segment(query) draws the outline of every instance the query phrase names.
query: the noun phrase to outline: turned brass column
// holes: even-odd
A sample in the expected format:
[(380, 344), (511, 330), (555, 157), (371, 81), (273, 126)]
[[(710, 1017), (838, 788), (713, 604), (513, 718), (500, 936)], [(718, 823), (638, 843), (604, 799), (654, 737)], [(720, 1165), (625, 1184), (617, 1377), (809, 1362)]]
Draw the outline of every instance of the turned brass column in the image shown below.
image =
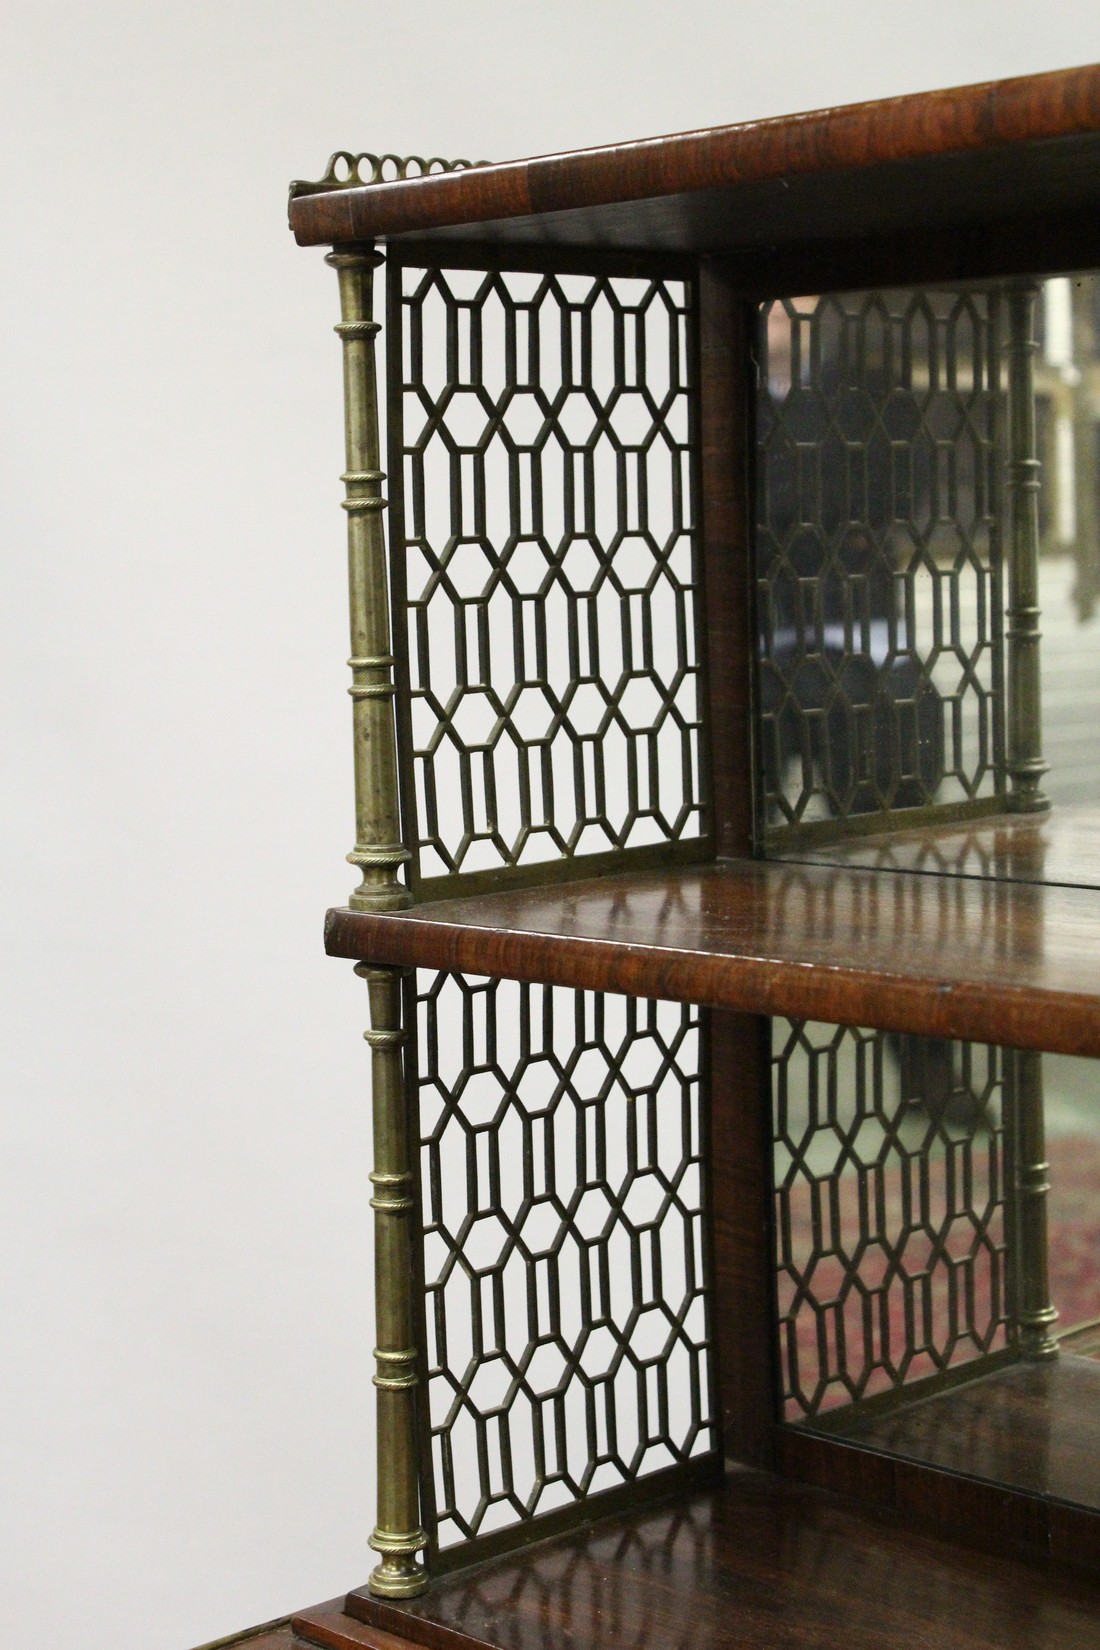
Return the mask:
[[(1008, 806), (1014, 811), (1035, 812), (1050, 807), (1040, 783), (1048, 767), (1042, 756), (1041, 709), (1038, 491), (1041, 468), (1037, 453), (1034, 368), (1036, 352), (1035, 313), (1038, 285), (1030, 279), (1010, 282), (1006, 287), (1008, 428), (1007, 503), (1009, 517), (1006, 658)], [(1014, 1240), (1014, 1317), (1021, 1353), (1037, 1359), (1058, 1353), (1049, 1329), (1058, 1316), (1050, 1300), (1047, 1223), (1048, 1165), (1046, 1161), (1042, 1056), (1034, 1051), (1006, 1051), (1013, 1170)]]
[(1093, 617), (1100, 594), (1100, 460), (1096, 409), (1100, 409), (1100, 332), (1097, 324), (1094, 295), (1097, 276), (1074, 279), (1071, 284), (1074, 345), (1078, 378), (1072, 389), (1076, 495), (1076, 535), (1075, 554), (1077, 577), (1073, 596), (1080, 621)]
[(369, 247), (333, 251), (326, 260), (338, 271), (342, 319), (336, 329), (343, 342), (346, 456), (344, 509), (347, 513), (349, 594), (354, 745), (356, 843), (347, 860), (361, 869), (362, 881), (348, 899), (353, 910), (376, 911), (399, 909), (411, 903), (408, 891), (398, 878), (398, 868), (411, 857), (401, 841), (387, 560), (382, 515), (386, 502), (382, 495), (375, 342), (379, 327), (372, 315), (373, 276), (382, 256)]
[(1039, 811), (1050, 806), (1040, 784), (1048, 766), (1042, 756), (1041, 714), (1038, 491), (1040, 464), (1037, 454), (1034, 373), (1036, 347), (1034, 323), (1037, 284), (1028, 281), (1010, 283), (1005, 290), (1008, 325), (1007, 367), (1008, 415), (1007, 502), (1009, 518), (1008, 592), (1006, 650), (1008, 806), (1014, 811)]
[[(1011, 281), (1006, 287), (1008, 431), (1007, 502), (1009, 516), (1006, 657), (1008, 807), (1017, 812), (1035, 812), (1050, 807), (1040, 783), (1048, 767), (1042, 756), (1041, 709), (1038, 492), (1041, 481), (1036, 429), (1034, 363), (1036, 354), (1035, 309), (1039, 288), (1033, 280)], [(1034, 1051), (1005, 1051), (1012, 1161), (1014, 1313), (1020, 1351), (1027, 1357), (1042, 1358), (1058, 1353), (1049, 1329), (1058, 1316), (1050, 1300), (1047, 1223), (1048, 1165), (1046, 1161), (1042, 1056)]]
[[(383, 259), (371, 247), (336, 249), (328, 256), (339, 277), (344, 368), (346, 457), (344, 508), (347, 515), (356, 824), (356, 843), (347, 860), (361, 869), (362, 879), (348, 901), (352, 909), (366, 911), (398, 910), (411, 902), (398, 870), (411, 857), (401, 841), (388, 570), (384, 529), (375, 343), (379, 327), (372, 315), (374, 271)], [(371, 1049), (374, 1162), (371, 1205), (374, 1211), (377, 1439), (377, 1523), (369, 1542), (381, 1559), (368, 1580), (371, 1591), (385, 1597), (410, 1597), (427, 1587), (427, 1571), (417, 1558), (428, 1542), (420, 1522), (417, 1435), (417, 1355), (415, 1340), (413, 1241), (414, 1186), (403, 1053), (401, 970), (360, 962), (355, 970), (368, 984), (371, 1028), (364, 1035)]]
[(1057, 1356), (1058, 1344), (1050, 1332), (1059, 1315), (1050, 1298), (1048, 1246), (1048, 1223), (1049, 1165), (1046, 1159), (1042, 1055), (1034, 1050), (1008, 1050), (1005, 1055), (1008, 1069), (1013, 1183), (1009, 1189), (1014, 1202), (1014, 1316), (1020, 1353), (1029, 1359)]
[(416, 1416), (418, 1375), (414, 1328), (413, 1212), (415, 1205), (403, 1054), (407, 1033), (401, 1026), (401, 970), (358, 963), (354, 971), (368, 982), (372, 1028), (363, 1033), (372, 1053), (374, 1171), (369, 1175), (374, 1190), (376, 1339), (374, 1384), (377, 1396), (377, 1524), (369, 1543), (380, 1555), (380, 1562), (369, 1578), (370, 1591), (385, 1597), (409, 1597), (427, 1587), (427, 1571), (416, 1558), (428, 1541), (420, 1524)]

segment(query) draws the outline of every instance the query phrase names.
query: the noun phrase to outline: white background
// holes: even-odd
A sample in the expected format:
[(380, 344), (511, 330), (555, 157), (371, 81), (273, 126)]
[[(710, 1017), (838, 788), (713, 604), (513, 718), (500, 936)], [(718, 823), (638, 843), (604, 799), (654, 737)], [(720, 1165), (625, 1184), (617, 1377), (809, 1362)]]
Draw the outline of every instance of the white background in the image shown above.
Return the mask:
[(3, 1640), (46, 1650), (177, 1650), (336, 1593), (366, 1579), (372, 1467), (365, 988), (321, 951), (321, 913), (350, 888), (351, 807), (339, 470), (342, 464), (335, 277), (284, 228), (287, 180), (318, 175), (336, 146), (506, 158), (1090, 61), (1100, 55), (1096, 0), (1049, 0), (1039, 9), (991, 0), (725, 0), (571, 0), (400, 4), (7, 0), (0, 26), (3, 308), (0, 467), (4, 832), (2, 1455)]

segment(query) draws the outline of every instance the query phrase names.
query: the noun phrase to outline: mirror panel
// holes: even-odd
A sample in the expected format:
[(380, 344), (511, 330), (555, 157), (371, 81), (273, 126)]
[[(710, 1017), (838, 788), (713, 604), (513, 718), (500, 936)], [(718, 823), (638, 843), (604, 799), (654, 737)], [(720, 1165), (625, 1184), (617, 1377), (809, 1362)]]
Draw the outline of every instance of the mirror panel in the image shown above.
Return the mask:
[(1100, 1073), (1097, 1062), (779, 1018), (772, 1025), (776, 1295), (782, 1419), (874, 1450), (1100, 1509)]
[(759, 309), (756, 474), (758, 838), (767, 856), (1034, 881), (1097, 882), (1100, 871), (1091, 847), (1100, 819), (1100, 514), (1100, 280), (1085, 275), (773, 299)]

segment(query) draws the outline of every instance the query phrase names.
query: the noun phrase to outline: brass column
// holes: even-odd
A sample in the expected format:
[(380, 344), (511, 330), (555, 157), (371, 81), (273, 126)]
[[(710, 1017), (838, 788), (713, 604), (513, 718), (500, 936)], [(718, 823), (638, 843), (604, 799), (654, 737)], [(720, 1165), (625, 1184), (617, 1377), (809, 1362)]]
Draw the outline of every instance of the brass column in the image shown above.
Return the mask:
[(385, 1597), (409, 1597), (427, 1587), (428, 1573), (415, 1556), (428, 1542), (420, 1523), (416, 1421), (417, 1355), (414, 1338), (412, 1225), (414, 1191), (402, 1049), (408, 1034), (401, 1027), (401, 970), (358, 963), (354, 971), (368, 982), (372, 1028), (363, 1034), (372, 1051), (374, 1169), (370, 1177), (375, 1192), (370, 1202), (375, 1214), (375, 1256), (377, 1439), (377, 1524), (369, 1542), (382, 1559), (369, 1578), (370, 1591)]
[(411, 903), (408, 891), (398, 879), (398, 868), (411, 857), (401, 840), (394, 714), (389, 596), (382, 498), (375, 342), (379, 327), (372, 315), (373, 274), (382, 257), (371, 247), (332, 251), (326, 260), (338, 271), (342, 320), (336, 328), (343, 342), (346, 457), (344, 508), (348, 515), (348, 557), (353, 717), (356, 820), (356, 844), (346, 858), (363, 872), (361, 883), (348, 898), (351, 909), (363, 911), (397, 910)]
[[(1024, 279), (1007, 285), (1008, 344), (1007, 349), (1008, 428), (1007, 497), (1009, 517), (1008, 600), (1006, 641), (1008, 806), (1014, 811), (1035, 812), (1050, 807), (1040, 783), (1047, 767), (1042, 755), (1041, 713), (1038, 490), (1041, 482), (1037, 450), (1034, 375), (1036, 282)], [(1046, 1161), (1042, 1057), (1037, 1051), (1006, 1051), (1013, 1161), (1015, 1316), (1021, 1353), (1035, 1359), (1057, 1354), (1057, 1344), (1048, 1331), (1058, 1315), (1050, 1300), (1047, 1223), (1048, 1165)]]
[(1041, 715), (1038, 492), (1040, 463), (1037, 455), (1034, 377), (1035, 338), (1034, 319), (1037, 284), (1030, 281), (1009, 284), (1006, 291), (1008, 320), (1008, 428), (1007, 497), (1009, 521), (1008, 594), (1006, 645), (1007, 693), (1007, 766), (1010, 789), (1007, 801), (1012, 811), (1037, 812), (1050, 806), (1040, 784), (1047, 767), (1042, 755)]
[(1074, 347), (1079, 378), (1072, 391), (1073, 401), (1077, 531), (1075, 553), (1077, 576), (1073, 597), (1081, 622), (1093, 617), (1100, 594), (1100, 463), (1098, 459), (1098, 423), (1093, 409), (1100, 406), (1100, 338), (1096, 322), (1094, 296), (1096, 276), (1076, 278), (1071, 282)]
[[(338, 271), (342, 319), (336, 329), (343, 343), (346, 455), (344, 508), (347, 514), (356, 823), (356, 843), (347, 860), (361, 869), (362, 880), (348, 900), (352, 910), (383, 911), (407, 907), (411, 896), (397, 874), (410, 855), (401, 841), (388, 571), (384, 529), (375, 343), (379, 329), (372, 312), (374, 271), (383, 259), (371, 246), (334, 250), (326, 260)], [(369, 1542), (381, 1559), (368, 1580), (371, 1591), (385, 1597), (408, 1597), (423, 1591), (429, 1578), (416, 1556), (428, 1543), (419, 1516), (413, 1242), (414, 1186), (403, 1055), (401, 970), (358, 963), (355, 970), (368, 984), (371, 1027), (364, 1035), (371, 1049), (374, 1167), (370, 1176), (374, 1195), (377, 1440), (377, 1523)]]
[(1042, 1055), (1034, 1050), (1006, 1051), (1010, 1081), (1009, 1085), (1012, 1125), (1013, 1184), (1009, 1189), (1014, 1201), (1014, 1318), (1018, 1332), (1020, 1353), (1029, 1358), (1044, 1358), (1058, 1355), (1058, 1344), (1050, 1332), (1059, 1315), (1050, 1298), (1048, 1251), (1048, 1215), (1047, 1198), (1050, 1188), (1045, 1150)]

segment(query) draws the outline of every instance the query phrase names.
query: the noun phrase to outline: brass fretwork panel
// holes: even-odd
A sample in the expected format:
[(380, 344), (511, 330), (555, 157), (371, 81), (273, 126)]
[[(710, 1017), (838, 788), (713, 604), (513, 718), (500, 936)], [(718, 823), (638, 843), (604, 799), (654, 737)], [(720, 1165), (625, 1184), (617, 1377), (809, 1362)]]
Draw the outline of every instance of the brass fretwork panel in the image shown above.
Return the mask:
[(667, 1470), (691, 1472), (714, 1448), (707, 1255), (704, 1229), (699, 1010), (668, 1003), (452, 974), (421, 973), (418, 984), (416, 1097), (420, 1113), (428, 1413), (427, 1524), (444, 1550), (522, 1531), (531, 1520)]
[(783, 1414), (802, 1421), (1004, 1347), (1008, 1330), (1008, 1211), (1005, 1126), (1006, 1055), (997, 1048), (777, 1019), (772, 1028), (777, 1286)]
[(404, 774), (415, 880), (527, 868), (545, 861), (697, 841), (706, 829), (701, 789), (694, 527), (691, 289), (686, 281), (395, 267), (392, 271), (390, 349), (401, 339), (400, 405), (403, 433), (394, 443), (393, 516), (398, 624), (407, 630), (409, 703), (401, 703), (411, 744)]
[(910, 289), (776, 300), (762, 306), (758, 342), (756, 542), (763, 826), (778, 838), (823, 820), (844, 821), (906, 809), (979, 807), (1004, 789), (1001, 532), (1004, 465), (998, 296), (981, 290)]

